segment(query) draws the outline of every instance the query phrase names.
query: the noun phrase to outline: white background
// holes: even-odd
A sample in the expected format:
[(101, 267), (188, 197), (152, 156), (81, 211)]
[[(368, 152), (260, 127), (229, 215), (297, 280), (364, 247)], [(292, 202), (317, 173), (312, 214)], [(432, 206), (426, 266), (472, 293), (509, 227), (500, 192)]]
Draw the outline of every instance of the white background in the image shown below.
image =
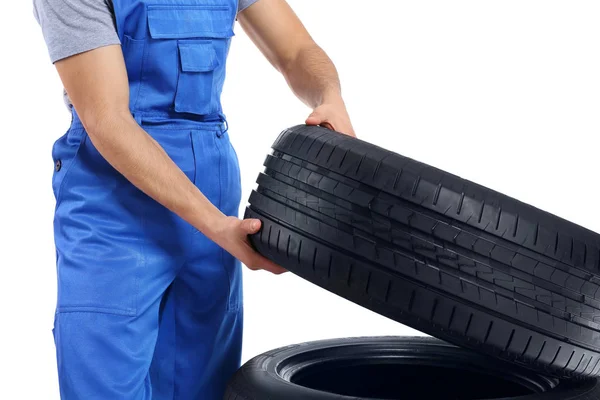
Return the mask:
[[(293, 0), (289, 1), (319, 43), (335, 61), (341, 75), (345, 96), (359, 137), (473, 180), (600, 232), (598, 167), (600, 114), (600, 2), (535, 0), (471, 1)], [(58, 399), (54, 349), (51, 333), (56, 285), (52, 231), (53, 198), (50, 183), (53, 165), (50, 155), (51, 145), (68, 128), (69, 116), (61, 101), (61, 85), (47, 54), (41, 33), (33, 17), (30, 0), (7, 1), (0, 16), (0, 116), (0, 216), (0, 399)], [(409, 335), (414, 331), (347, 302), (291, 275), (280, 277), (248, 272), (245, 276), (246, 320), (244, 360), (278, 346), (315, 339), (361, 335)], [(244, 198), (248, 195), (271, 143), (282, 129), (303, 122), (309, 111), (293, 97), (280, 76), (267, 63), (239, 28), (231, 52), (224, 102), (230, 122), (230, 131), (243, 168)]]

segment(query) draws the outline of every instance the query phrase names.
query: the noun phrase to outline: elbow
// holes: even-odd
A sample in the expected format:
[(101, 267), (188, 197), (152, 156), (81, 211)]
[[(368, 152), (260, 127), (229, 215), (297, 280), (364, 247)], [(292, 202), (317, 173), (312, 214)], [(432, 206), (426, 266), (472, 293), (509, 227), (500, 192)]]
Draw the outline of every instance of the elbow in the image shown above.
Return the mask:
[(114, 132), (118, 126), (122, 126), (122, 124), (133, 119), (128, 107), (116, 107), (95, 106), (84, 108), (81, 112), (77, 110), (79, 116), (88, 134), (92, 139), (97, 138), (101, 139), (111, 132)]
[(292, 72), (294, 65), (296, 65), (296, 60), (300, 57), (296, 56), (292, 56), (294, 57), (289, 57), (283, 58), (279, 60), (274, 64), (276, 69), (283, 75), (287, 78)]

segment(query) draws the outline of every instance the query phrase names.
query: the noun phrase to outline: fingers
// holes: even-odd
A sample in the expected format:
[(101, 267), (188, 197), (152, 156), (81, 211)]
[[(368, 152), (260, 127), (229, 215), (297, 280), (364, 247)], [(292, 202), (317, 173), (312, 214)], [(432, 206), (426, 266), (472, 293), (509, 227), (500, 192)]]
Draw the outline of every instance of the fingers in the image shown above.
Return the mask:
[(333, 131), (337, 131), (336, 130), (330, 122), (324, 122), (320, 124), (323, 127), (329, 129)]
[(313, 113), (309, 115), (305, 122), (307, 125), (311, 125), (316, 126), (321, 124), (325, 122), (325, 118), (321, 113), (317, 111), (313, 111)]
[(287, 270), (280, 266), (261, 256), (262, 260), (261, 261), (262, 265), (261, 269), (265, 270), (273, 274), (278, 275), (288, 272)]
[(261, 225), (261, 221), (257, 219), (246, 219), (241, 221), (241, 227), (242, 229), (245, 234), (250, 235), (257, 233), (260, 229)]
[(264, 270), (274, 274), (279, 275), (289, 271), (287, 270), (264, 257), (257, 253), (255, 253), (253, 257), (251, 262), (247, 263), (246, 265), (249, 269), (253, 271)]
[(331, 120), (323, 113), (323, 109), (315, 109), (312, 114), (309, 115), (305, 122), (308, 125), (315, 126), (319, 125), (328, 129), (335, 131), (335, 127)]
[(314, 112), (307, 118), (306, 122), (305, 120), (306, 125), (315, 126), (321, 126), (325, 128), (329, 129), (333, 131), (337, 131), (336, 130), (332, 122), (327, 120), (328, 119), (323, 116), (318, 112)]

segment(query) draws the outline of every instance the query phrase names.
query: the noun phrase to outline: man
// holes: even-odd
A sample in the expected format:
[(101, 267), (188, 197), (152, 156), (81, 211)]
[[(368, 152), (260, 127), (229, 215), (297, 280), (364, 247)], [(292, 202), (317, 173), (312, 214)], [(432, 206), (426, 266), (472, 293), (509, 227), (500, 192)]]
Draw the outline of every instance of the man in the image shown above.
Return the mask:
[(52, 147), (55, 166), (53, 189), (56, 197), (55, 232), (58, 272), (58, 298), (54, 329), (61, 394), (63, 399), (221, 399), (227, 380), (240, 364), (242, 325), (241, 261), (253, 270), (261, 269), (280, 274), (283, 269), (254, 252), (246, 237), (260, 229), (260, 221), (237, 219), (240, 191), (238, 160), (230, 143), (220, 99), (235, 18), (273, 65), (282, 73), (297, 96), (315, 110), (305, 122), (355, 135), (342, 98), (336, 68), (316, 44), (284, 0), (210, 0), (34, 0), (35, 12), (72, 107), (71, 129)]

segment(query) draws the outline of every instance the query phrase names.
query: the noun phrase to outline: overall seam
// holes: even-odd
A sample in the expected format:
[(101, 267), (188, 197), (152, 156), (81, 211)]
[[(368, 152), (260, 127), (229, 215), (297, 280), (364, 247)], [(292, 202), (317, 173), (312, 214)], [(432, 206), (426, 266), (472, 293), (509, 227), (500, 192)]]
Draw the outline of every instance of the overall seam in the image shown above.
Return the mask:
[(197, 168), (196, 151), (194, 142), (194, 138), (193, 131), (190, 131), (190, 138), (192, 154), (194, 167), (194, 171), (193, 180), (194, 184), (197, 184)]
[[(190, 130), (190, 139), (192, 154), (194, 170), (193, 175), (193, 183), (197, 188), (198, 184), (198, 170), (197, 151), (196, 146), (198, 145), (197, 140), (197, 134), (195, 134), (194, 130)], [(193, 248), (194, 236), (197, 234), (201, 234), (201, 232), (192, 225), (190, 224), (191, 231), (190, 240), (190, 248)]]
[(219, 183), (219, 189), (218, 193), (219, 193), (217, 208), (221, 209), (222, 205), (222, 187), (223, 189), (222, 180), (222, 163), (223, 155), (221, 149), (221, 140), (220, 131), (217, 131), (216, 136), (212, 136), (215, 143), (215, 145), (219, 153), (219, 167), (218, 165), (219, 177), (218, 181)]
[(136, 316), (133, 310), (122, 310), (111, 308), (88, 307), (86, 306), (66, 306), (64, 307), (57, 307), (57, 311), (56, 314), (63, 314), (82, 313), (86, 314), (91, 313), (120, 316), (127, 317), (134, 317)]
[[(139, 313), (139, 287), (140, 277), (146, 267), (147, 263), (145, 251), (146, 251), (146, 241), (142, 239), (140, 242), (139, 261), (138, 259), (139, 265), (134, 276), (134, 286), (135, 294), (134, 292), (133, 307), (136, 317)], [(142, 232), (146, 232), (145, 208), (141, 209), (139, 218), (141, 229), (142, 227)]]
[[(172, 40), (177, 40), (177, 65), (178, 63), (176, 70), (177, 73), (175, 89), (173, 100), (171, 104), (171, 109), (175, 110), (177, 102), (178, 94), (180, 90), (180, 88), (182, 77), (182, 70), (183, 68), (181, 58), (181, 52), (179, 46), (179, 39), (174, 39)], [(152, 115), (151, 111), (149, 114)]]
[[(215, 125), (219, 125), (220, 124), (207, 123), (203, 123), (201, 122), (197, 125), (170, 126), (167, 125), (158, 127), (161, 130), (195, 130), (205, 132), (212, 132), (211, 128)], [(147, 128), (151, 129), (155, 128), (148, 123), (152, 122), (145, 118), (145, 122), (142, 128)], [(136, 113), (141, 117), (147, 117), (147, 114), (141, 113)], [(209, 124), (208, 128), (205, 124)]]
[[(219, 176), (218, 180), (219, 184), (219, 191), (218, 204), (217, 206), (220, 210), (222, 207), (223, 188), (222, 179), (222, 174), (223, 154), (221, 148), (223, 136), (221, 135), (221, 131), (217, 131), (215, 136), (213, 138), (216, 147), (219, 153)], [(226, 307), (226, 311), (230, 311), (232, 307), (231, 306), (232, 289), (231, 280), (231, 276), (228, 270), (225, 265), (224, 254), (225, 256), (225, 250), (222, 248), (220, 248), (220, 261), (221, 267), (225, 273), (227, 281), (228, 288), (227, 292)]]
[[(178, 394), (177, 381), (175, 378), (177, 375), (178, 368), (177, 367), (177, 356), (179, 353), (177, 347), (178, 346), (177, 339), (177, 320), (176, 313), (173, 314), (174, 340), (174, 347), (173, 368), (173, 372), (172, 376), (173, 382), (173, 400), (177, 398)], [(173, 305), (174, 310), (177, 310), (177, 296), (173, 296), (174, 307)], [(173, 285), (176, 285), (176, 280), (174, 280)], [(176, 288), (172, 287), (173, 291)]]
[(140, 84), (133, 107), (133, 110), (137, 110), (140, 97), (141, 97), (141, 92), (142, 92), (144, 88), (145, 68), (148, 56), (149, 51), (148, 50), (147, 40), (144, 40), (144, 46), (141, 66), (140, 67), (141, 71), (140, 72)]

